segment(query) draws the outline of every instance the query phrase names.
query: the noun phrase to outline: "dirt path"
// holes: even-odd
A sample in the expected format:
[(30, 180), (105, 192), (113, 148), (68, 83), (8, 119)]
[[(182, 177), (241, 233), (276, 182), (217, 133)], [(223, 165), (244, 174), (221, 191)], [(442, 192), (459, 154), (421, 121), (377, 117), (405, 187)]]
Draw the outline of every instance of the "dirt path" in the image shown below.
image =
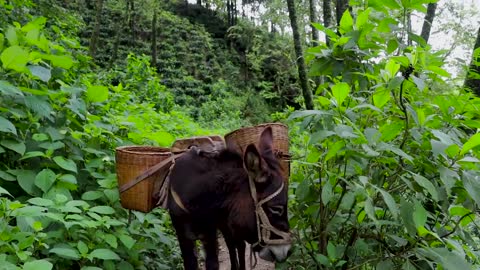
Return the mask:
[[(247, 243), (245, 260), (246, 264), (246, 269), (249, 270), (274, 270), (276, 266), (272, 263), (261, 259), (257, 256), (257, 264), (254, 268), (250, 268), (250, 244), (249, 246)], [(230, 270), (230, 262), (228, 250), (224, 241), (223, 237), (218, 237), (219, 243), (219, 256), (220, 270)], [(204, 269), (203, 262), (202, 264), (202, 269)]]

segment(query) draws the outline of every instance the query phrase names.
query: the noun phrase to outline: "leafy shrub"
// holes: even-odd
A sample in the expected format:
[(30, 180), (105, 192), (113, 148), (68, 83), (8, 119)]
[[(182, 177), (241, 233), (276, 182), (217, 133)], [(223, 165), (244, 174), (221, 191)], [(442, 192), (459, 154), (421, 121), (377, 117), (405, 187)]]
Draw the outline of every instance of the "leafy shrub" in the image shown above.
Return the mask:
[(340, 35), (316, 25), (330, 36), (333, 44), (329, 47), (323, 44), (311, 50), (312, 75), (323, 75), (328, 80), (319, 89), (323, 95), (316, 98), (317, 110), (292, 112), (289, 119), (299, 128), (298, 135), (308, 134), (307, 140), (295, 142), (306, 146), (297, 150), (297, 155), (302, 157), (292, 173), (291, 225), (295, 228), (298, 248), (288, 264), (298, 269), (470, 269), (480, 266), (478, 229), (480, 198), (479, 155), (480, 135), (473, 134), (478, 127), (478, 111), (479, 99), (461, 90), (445, 92), (446, 88), (453, 88), (444, 79), (451, 75), (440, 67), (443, 62), (440, 54), (431, 52), (428, 47), (400, 45), (393, 18), (381, 15), (398, 11), (371, 5), (359, 10), (355, 22), (347, 11), (343, 16), (340, 25)]

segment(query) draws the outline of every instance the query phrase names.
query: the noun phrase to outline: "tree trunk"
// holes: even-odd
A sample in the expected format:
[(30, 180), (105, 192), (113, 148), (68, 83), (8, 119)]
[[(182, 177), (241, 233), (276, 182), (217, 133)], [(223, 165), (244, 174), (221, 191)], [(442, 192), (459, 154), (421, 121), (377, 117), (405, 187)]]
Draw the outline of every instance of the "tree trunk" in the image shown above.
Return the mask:
[[(467, 88), (474, 93), (478, 97), (480, 97), (480, 63), (480, 57), (477, 53), (477, 57), (473, 54), (471, 63), (466, 78), (464, 85), (465, 88)], [(476, 50), (480, 48), (480, 27), (477, 34), (477, 38), (474, 46), (473, 53), (475, 53), (475, 49)]]
[(230, 4), (230, 0), (227, 0), (227, 14), (228, 26), (232, 26), (231, 17), (231, 13), (232, 13), (230, 8), (231, 8)]
[(237, 4), (237, 0), (233, 0), (233, 25), (236, 25), (238, 21), (238, 15)]
[(303, 51), (301, 43), (299, 30), (298, 26), (294, 0), (287, 0), (287, 4), (292, 31), (297, 59), (297, 66), (299, 75), (299, 79), (305, 103), (306, 109), (311, 110), (314, 108), (313, 103), (312, 94), (308, 86), (308, 82), (305, 61), (303, 55)]
[(103, 0), (97, 0), (96, 3), (96, 13), (94, 30), (91, 37), (89, 49), (90, 53), (90, 55), (94, 60), (96, 53), (97, 49), (97, 45), (100, 29), (101, 20), (101, 16), (103, 5)]
[(336, 0), (336, 12), (337, 26), (341, 25), (340, 24), (340, 21), (345, 11), (348, 9), (349, 5), (349, 1), (347, 0)]
[(411, 18), (412, 14), (410, 10), (408, 11), (407, 12), (407, 41), (407, 45), (412, 46), (413, 44), (410, 33), (412, 33), (412, 22)]
[(202, 5), (202, 1), (201, 0), (197, 0), (197, 5), (201, 6)]
[[(315, 0), (309, 0), (309, 13), (310, 23), (317, 22), (316, 2)], [(312, 44), (313, 46), (317, 46), (318, 45), (319, 35), (318, 29), (317, 29), (312, 25), (311, 24), (311, 29), (312, 33), (311, 36), (312, 40)]]
[[(331, 0), (323, 0), (323, 23), (325, 28), (329, 28), (332, 24), (332, 11)], [(328, 47), (330, 44), (330, 39), (327, 34), (326, 37), (326, 43)]]
[(152, 32), (151, 57), (151, 67), (155, 68), (156, 71), (157, 67), (157, 26), (156, 28), (157, 22), (157, 9), (155, 9), (154, 12), (152, 22)]
[(437, 6), (437, 3), (429, 3), (427, 7), (427, 12), (425, 16), (423, 25), (422, 27), (421, 36), (428, 44), (428, 41), (431, 31), (432, 24), (434, 19)]
[(118, 56), (118, 47), (119, 47), (122, 24), (122, 23), (117, 21), (116, 23), (115, 32), (115, 39), (113, 49), (112, 56), (109, 63), (109, 68), (112, 68)]

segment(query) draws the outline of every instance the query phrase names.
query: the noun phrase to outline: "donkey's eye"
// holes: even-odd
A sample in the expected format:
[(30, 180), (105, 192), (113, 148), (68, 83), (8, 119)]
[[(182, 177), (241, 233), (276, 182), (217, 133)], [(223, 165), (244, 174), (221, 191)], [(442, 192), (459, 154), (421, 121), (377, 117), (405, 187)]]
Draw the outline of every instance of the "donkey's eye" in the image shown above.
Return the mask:
[(280, 216), (283, 214), (284, 208), (283, 206), (273, 206), (269, 207), (270, 212), (273, 214)]

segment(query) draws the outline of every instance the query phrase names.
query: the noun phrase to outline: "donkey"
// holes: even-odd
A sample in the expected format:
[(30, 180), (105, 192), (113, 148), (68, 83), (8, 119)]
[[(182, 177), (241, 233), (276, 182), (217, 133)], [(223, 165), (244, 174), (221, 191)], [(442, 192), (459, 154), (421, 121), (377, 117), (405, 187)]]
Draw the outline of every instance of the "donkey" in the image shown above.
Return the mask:
[(197, 258), (195, 250), (195, 240), (201, 240), (206, 254), (205, 265), (207, 270), (219, 269), (218, 253), (217, 230), (221, 232), (225, 240), (230, 256), (231, 269), (245, 270), (245, 241), (251, 244), (253, 251), (258, 253), (261, 258), (270, 261), (284, 261), (290, 254), (291, 241), (287, 213), (288, 194), (279, 161), (274, 156), (272, 145), (272, 131), (269, 126), (261, 134), (257, 148), (254, 144), (249, 144), (242, 156), (228, 147), (214, 155), (190, 150), (177, 160), (175, 165), (170, 174), (170, 189), (167, 206), (180, 246), (185, 270), (198, 270)]

